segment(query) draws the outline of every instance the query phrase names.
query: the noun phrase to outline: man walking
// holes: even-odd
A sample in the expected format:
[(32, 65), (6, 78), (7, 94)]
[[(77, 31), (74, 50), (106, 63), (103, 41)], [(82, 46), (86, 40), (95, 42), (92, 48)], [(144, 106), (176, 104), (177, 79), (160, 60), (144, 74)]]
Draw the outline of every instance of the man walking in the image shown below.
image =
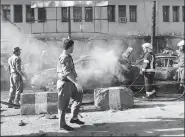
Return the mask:
[(83, 91), (82, 87), (77, 80), (77, 73), (76, 73), (72, 57), (70, 54), (73, 53), (74, 47), (74, 41), (72, 40), (66, 39), (65, 41), (64, 39), (63, 48), (64, 48), (63, 52), (60, 56), (58, 61), (57, 68), (58, 79), (57, 83), (58, 97), (58, 105), (59, 123), (60, 129), (64, 129), (68, 131), (72, 131), (74, 129), (73, 128), (67, 125), (65, 119), (66, 110), (67, 110), (69, 104), (70, 98), (71, 96), (73, 100), (73, 103), (71, 107), (71, 111), (72, 117), (70, 121), (70, 123), (75, 123), (81, 125), (85, 124), (84, 123), (78, 119), (78, 115), (81, 103), (82, 103)]
[(153, 81), (155, 73), (155, 56), (152, 52), (152, 48), (153, 49), (151, 44), (150, 43), (146, 43), (142, 45), (142, 46), (144, 53), (144, 59), (142, 68), (142, 72), (144, 76), (145, 85), (146, 93), (146, 98), (150, 98), (155, 96), (156, 92), (153, 85), (152, 86), (153, 82)]
[(180, 83), (179, 90), (179, 92), (183, 92), (184, 88), (184, 76), (185, 78), (184, 73), (184, 59), (185, 49), (184, 40), (181, 40), (177, 45), (179, 48), (179, 54), (178, 69), (177, 68), (178, 75), (178, 79)]
[[(20, 59), (21, 49), (19, 47), (15, 47), (13, 50), (13, 54), (8, 60), (9, 69), (10, 77), (10, 87), (9, 98), (8, 102), (11, 104), (13, 104), (13, 100), (15, 104), (20, 105), (19, 100), (20, 102), (20, 95), (23, 91), (23, 79), (27, 79), (23, 72), (22, 73), (21, 66), (21, 57)], [(13, 106), (8, 106), (8, 108), (10, 108)], [(16, 106), (15, 108), (17, 108)]]

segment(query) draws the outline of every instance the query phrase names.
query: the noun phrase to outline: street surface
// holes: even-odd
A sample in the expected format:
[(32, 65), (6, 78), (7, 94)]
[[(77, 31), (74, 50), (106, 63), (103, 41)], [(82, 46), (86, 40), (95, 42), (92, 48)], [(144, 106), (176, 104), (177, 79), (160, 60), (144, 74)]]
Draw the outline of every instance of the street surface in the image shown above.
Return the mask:
[[(101, 135), (110, 136), (184, 136), (184, 101), (162, 102), (151, 102), (135, 101), (135, 105), (133, 108), (121, 111), (111, 111), (113, 110), (105, 111), (96, 111), (92, 106), (88, 106), (84, 107), (81, 114), (84, 118), (80, 118), (87, 123), (81, 127), (77, 125), (69, 123), (70, 118), (70, 114), (67, 114), (66, 118), (68, 124), (77, 130), (70, 132), (59, 130), (58, 125), (58, 119), (48, 119), (46, 114), (37, 115), (29, 116), (20, 116), (20, 109), (6, 108), (8, 107), (2, 104), (1, 113), (1, 136), (19, 135), (20, 136), (74, 136), (97, 136)], [(1, 99), (6, 102), (8, 98), (8, 91), (1, 91)], [(17, 126), (21, 120), (26, 124), (23, 126)]]

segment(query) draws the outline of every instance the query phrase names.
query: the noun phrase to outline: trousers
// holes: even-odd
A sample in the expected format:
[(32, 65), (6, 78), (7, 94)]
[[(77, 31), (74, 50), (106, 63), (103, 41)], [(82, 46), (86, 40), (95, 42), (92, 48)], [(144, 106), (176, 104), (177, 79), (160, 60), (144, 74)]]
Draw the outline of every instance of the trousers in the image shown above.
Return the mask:
[(83, 94), (80, 92), (78, 92), (76, 87), (72, 82), (68, 82), (60, 80), (58, 80), (57, 83), (58, 99), (58, 108), (59, 124), (59, 125), (61, 129), (65, 124), (66, 126), (65, 116), (69, 103), (71, 97), (73, 100), (73, 102), (71, 108), (71, 112), (72, 118), (77, 118), (79, 111), (80, 107), (82, 103)]
[(180, 68), (179, 67), (177, 71), (178, 73), (178, 79), (181, 84), (184, 85), (185, 78), (183, 77), (185, 77), (184, 73), (184, 69), (185, 68), (181, 67)]
[(22, 78), (19, 74), (15, 73), (12, 73), (10, 76), (10, 86), (9, 97), (9, 101), (11, 104), (14, 100), (14, 103), (18, 104), (20, 100), (20, 94), (23, 93), (23, 82)]
[(150, 73), (145, 72), (144, 74), (144, 78), (145, 84), (146, 93), (150, 94), (154, 89), (154, 86), (150, 84), (153, 84), (154, 77), (155, 73), (152, 72)]

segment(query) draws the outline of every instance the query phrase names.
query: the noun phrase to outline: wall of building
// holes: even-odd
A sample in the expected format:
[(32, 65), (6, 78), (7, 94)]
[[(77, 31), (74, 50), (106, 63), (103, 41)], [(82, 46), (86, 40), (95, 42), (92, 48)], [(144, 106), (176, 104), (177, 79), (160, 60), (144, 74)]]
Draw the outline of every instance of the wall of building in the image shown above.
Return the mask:
[[(158, 35), (168, 35), (170, 32), (171, 34), (174, 33), (179, 34), (184, 33), (185, 29), (184, 31), (184, 23), (182, 19), (182, 6), (184, 6), (184, 0), (158, 0), (157, 3), (158, 3), (157, 6), (158, 6), (157, 9), (158, 9), (157, 14), (158, 15), (157, 20), (158, 28), (157, 26), (157, 31)], [(180, 6), (180, 22), (173, 22), (172, 6)], [(170, 22), (163, 22), (163, 13), (162, 6), (167, 6), (165, 5), (170, 6)]]
[[(116, 5), (115, 14), (115, 22), (109, 22), (106, 20), (98, 20), (91, 22), (85, 22), (84, 20), (81, 22), (71, 22), (71, 26), (72, 36), (92, 36), (93, 34), (89, 32), (95, 32), (108, 33), (114, 35), (121, 35), (119, 36), (128, 35), (142, 35), (144, 36), (151, 35), (151, 29), (152, 21), (151, 23), (152, 13), (152, 0), (109, 0), (109, 5)], [(36, 22), (32, 24), (26, 22), (26, 5), (31, 3), (31, 0), (1, 0), (1, 4), (11, 4), (11, 20), (13, 23), (13, 4), (23, 4), (23, 23), (14, 23), (19, 27), (20, 27), (22, 31), (28, 34), (35, 33), (49, 32), (66, 32), (64, 33), (56, 33), (56, 35), (67, 36), (68, 28), (68, 24), (66, 21), (65, 23), (58, 19), (57, 24), (55, 18), (61, 19), (61, 9), (59, 8), (47, 8), (47, 19), (46, 23), (40, 23)], [(184, 23), (182, 20), (182, 7), (184, 4), (184, 0), (157, 0), (157, 22), (156, 35), (162, 35), (171, 33), (175, 33), (179, 34), (184, 32)], [(118, 5), (126, 5), (127, 19), (128, 22), (124, 23), (120, 23), (118, 17)], [(137, 22), (129, 22), (129, 5), (137, 5)], [(107, 18), (107, 11), (106, 7), (96, 7), (95, 12), (95, 18), (102, 19)], [(180, 22), (172, 22), (172, 5), (177, 6), (181, 6), (180, 11)], [(170, 5), (170, 22), (163, 22), (163, 15), (162, 6), (165, 5)], [(35, 12), (35, 19), (38, 20), (38, 9), (35, 9), (34, 14)], [(75, 33), (82, 31), (80, 28), (84, 28), (83, 29), (83, 32), (87, 32), (89, 33)], [(73, 8), (71, 8), (71, 16), (73, 20)], [(83, 19), (85, 15), (83, 7), (82, 12)], [(50, 22), (48, 19), (55, 19)], [(57, 14), (55, 13), (57, 9)], [(46, 35), (51, 35), (50, 33)]]

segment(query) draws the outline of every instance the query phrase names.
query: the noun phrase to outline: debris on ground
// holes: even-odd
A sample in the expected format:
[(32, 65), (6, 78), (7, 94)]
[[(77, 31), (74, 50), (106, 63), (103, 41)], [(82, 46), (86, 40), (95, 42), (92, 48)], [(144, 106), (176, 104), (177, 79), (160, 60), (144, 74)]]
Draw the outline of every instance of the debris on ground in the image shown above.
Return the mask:
[(56, 115), (57, 114), (46, 114), (45, 117), (47, 119), (58, 119)]
[(25, 126), (27, 124), (25, 123), (21, 120), (18, 125), (21, 126)]

